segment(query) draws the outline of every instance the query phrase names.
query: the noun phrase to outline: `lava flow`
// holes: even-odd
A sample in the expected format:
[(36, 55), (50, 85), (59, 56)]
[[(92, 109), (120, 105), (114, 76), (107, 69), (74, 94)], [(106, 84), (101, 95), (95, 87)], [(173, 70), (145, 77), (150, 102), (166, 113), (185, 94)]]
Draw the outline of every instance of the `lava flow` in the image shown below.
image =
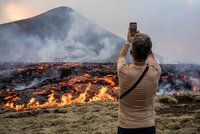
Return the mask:
[[(98, 68), (94, 70), (88, 70), (93, 72), (93, 76), (88, 73), (81, 72), (85, 69), (78, 70), (73, 68), (78, 66), (81, 67), (83, 66), (80, 64), (63, 64), (55, 67), (53, 64), (48, 64), (49, 66), (45, 64), (39, 64), (38, 67), (36, 62), (36, 65), (29, 67), (6, 70), (8, 72), (15, 70), (14, 74), (15, 73), (21, 73), (25, 70), (26, 73), (22, 75), (27, 74), (27, 70), (31, 70), (43, 75), (49, 75), (49, 68), (53, 68), (54, 72), (56, 69), (56, 74), (53, 78), (49, 78), (45, 80), (39, 82), (33, 86), (22, 86), (25, 88), (22, 90), (16, 90), (12, 87), (8, 88), (5, 90), (1, 91), (0, 95), (4, 94), (7, 97), (4, 97), (2, 103), (6, 104), (3, 104), (3, 108), (10, 108), (15, 111), (19, 111), (38, 108), (47, 107), (58, 107), (67, 105), (75, 103), (88, 103), (96, 101), (109, 100), (116, 100), (118, 97), (117, 93), (118, 89), (117, 83), (115, 80), (114, 75), (110, 74), (102, 75)], [(28, 79), (24, 76), (24, 78), (17, 80), (19, 88), (19, 83), (29, 81), (25, 80)], [(102, 66), (102, 68), (106, 68), (108, 72), (110, 66)], [(36, 77), (41, 77), (41, 75), (37, 75)], [(10, 83), (14, 83), (14, 79), (13, 82)]]
[[(88, 103), (96, 101), (113, 100), (117, 100), (119, 87), (118, 86), (118, 79), (116, 69), (116, 64), (101, 63), (62, 63), (57, 62), (53, 63), (0, 63), (0, 108), (8, 108), (17, 111), (27, 110), (31, 109), (47, 107), (57, 107), (64, 106), (76, 103)], [(174, 93), (179, 94), (183, 92), (195, 92), (199, 91), (200, 84), (200, 71), (199, 66), (189, 65), (161, 65), (162, 71), (161, 78), (159, 82), (158, 93), (162, 94), (165, 93)], [(179, 70), (180, 67), (183, 70)]]
[[(92, 83), (91, 82), (86, 85), (78, 84), (74, 84), (77, 82), (81, 82), (81, 80), (76, 78), (77, 79), (72, 79), (68, 81), (63, 81), (57, 84), (54, 84), (42, 87), (43, 91), (39, 92), (38, 93), (36, 88), (36, 92), (32, 91), (34, 95), (41, 95), (45, 93), (45, 91), (47, 92), (51, 91), (51, 92), (48, 96), (47, 101), (43, 103), (39, 102), (39, 97), (34, 98), (34, 97), (30, 99), (30, 101), (26, 104), (14, 104), (20, 101), (20, 98), (17, 96), (8, 96), (3, 99), (7, 101), (3, 108), (11, 108), (15, 111), (18, 111), (30, 109), (45, 107), (56, 107), (68, 105), (74, 103), (87, 103), (95, 101), (106, 100), (116, 100), (117, 98), (116, 94), (111, 95), (112, 91), (114, 94), (118, 89), (118, 87), (98, 86), (97, 85), (95, 90), (94, 88), (96, 87), (92, 87)], [(59, 95), (59, 88), (67, 85), (71, 85), (75, 90), (65, 92), (65, 93)], [(96, 81), (102, 80), (106, 81), (111, 85), (114, 83), (109, 83), (111, 82), (106, 80), (108, 79), (109, 80), (113, 79), (109, 76), (108, 76), (104, 78), (95, 78)], [(60, 97), (56, 98), (56, 93)], [(108, 93), (110, 90), (110, 94)]]

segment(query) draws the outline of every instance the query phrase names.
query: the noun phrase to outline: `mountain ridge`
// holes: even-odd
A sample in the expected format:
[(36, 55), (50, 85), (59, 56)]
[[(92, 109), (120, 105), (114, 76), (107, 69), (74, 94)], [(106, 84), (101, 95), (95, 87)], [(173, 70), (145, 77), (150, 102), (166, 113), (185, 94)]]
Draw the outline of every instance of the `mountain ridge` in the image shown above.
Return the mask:
[[(0, 52), (4, 54), (1, 56), (0, 61), (12, 61), (17, 62), (21, 61), (28, 62), (36, 61), (39, 62), (58, 61), (93, 62), (116, 62), (116, 59), (118, 51), (124, 41), (122, 38), (100, 27), (75, 11), (71, 8), (67, 7), (58, 7), (31, 18), (21, 20), (3, 24), (0, 25), (0, 43)], [(74, 50), (78, 48), (78, 52)], [(87, 56), (88, 52), (91, 55)], [(62, 50), (65, 48), (66, 52)], [(45, 48), (44, 46), (48, 46)], [(17, 53), (17, 55), (14, 54)]]

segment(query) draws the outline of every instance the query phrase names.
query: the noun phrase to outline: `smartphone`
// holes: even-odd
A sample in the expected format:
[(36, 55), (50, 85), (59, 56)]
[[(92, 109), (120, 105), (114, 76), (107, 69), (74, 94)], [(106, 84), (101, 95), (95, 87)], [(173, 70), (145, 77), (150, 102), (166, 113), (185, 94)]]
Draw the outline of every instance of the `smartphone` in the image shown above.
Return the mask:
[(131, 36), (134, 36), (137, 31), (137, 23), (135, 22), (130, 22), (130, 27), (129, 25)]

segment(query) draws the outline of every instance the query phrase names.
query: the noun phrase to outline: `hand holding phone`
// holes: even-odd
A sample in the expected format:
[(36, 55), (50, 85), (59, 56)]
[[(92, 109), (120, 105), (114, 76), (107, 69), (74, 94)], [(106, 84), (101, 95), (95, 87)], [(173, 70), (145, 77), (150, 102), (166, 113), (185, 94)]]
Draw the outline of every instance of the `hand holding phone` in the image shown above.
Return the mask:
[(137, 29), (137, 23), (135, 22), (130, 22), (130, 23), (129, 27), (131, 36), (134, 37), (135, 33), (136, 35)]

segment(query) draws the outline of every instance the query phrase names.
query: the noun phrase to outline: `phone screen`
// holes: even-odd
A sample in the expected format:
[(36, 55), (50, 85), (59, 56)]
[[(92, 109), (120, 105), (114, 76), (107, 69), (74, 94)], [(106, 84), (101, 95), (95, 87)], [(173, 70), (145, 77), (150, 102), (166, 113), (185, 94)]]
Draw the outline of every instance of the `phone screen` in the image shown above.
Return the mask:
[(131, 32), (136, 32), (137, 30), (137, 23), (135, 22), (131, 22), (130, 24), (130, 28)]

